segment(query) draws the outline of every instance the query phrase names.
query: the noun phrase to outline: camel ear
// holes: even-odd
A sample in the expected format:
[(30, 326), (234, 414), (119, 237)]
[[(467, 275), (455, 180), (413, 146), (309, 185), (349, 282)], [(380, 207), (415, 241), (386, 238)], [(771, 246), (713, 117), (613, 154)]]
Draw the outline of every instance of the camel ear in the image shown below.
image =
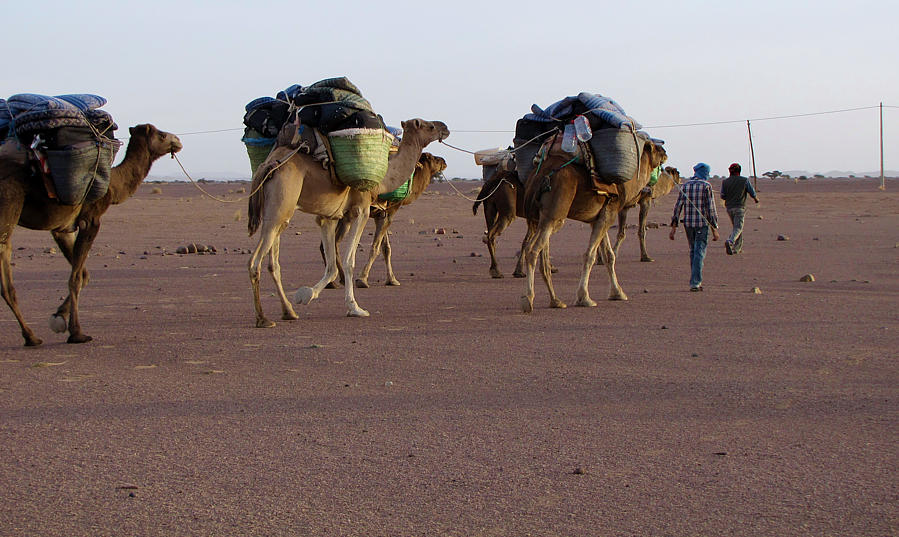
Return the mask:
[(422, 127), (421, 120), (420, 120), (417, 118), (413, 120), (413, 124), (416, 129), (420, 129)]

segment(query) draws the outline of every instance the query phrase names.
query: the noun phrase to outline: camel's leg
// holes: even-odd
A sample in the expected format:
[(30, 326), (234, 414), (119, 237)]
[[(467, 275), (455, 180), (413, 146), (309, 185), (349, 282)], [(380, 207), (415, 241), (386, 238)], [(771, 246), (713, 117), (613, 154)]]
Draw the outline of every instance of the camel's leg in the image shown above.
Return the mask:
[[(601, 241), (601, 247), (604, 251), (603, 254), (606, 260), (606, 266), (609, 277), (610, 285), (610, 289), (609, 300), (628, 300), (628, 298), (619, 285), (617, 279), (615, 268), (615, 262), (616, 256), (608, 241)], [(611, 216), (606, 214), (610, 211), (604, 208), (594, 226), (604, 221), (602, 227), (606, 230), (605, 235), (611, 225)]]
[(253, 292), (254, 304), (256, 316), (256, 328), (267, 328), (275, 326), (275, 323), (266, 318), (262, 308), (260, 297), (260, 278), (261, 266), (264, 256), (271, 251), (274, 243), (278, 238), (284, 226), (277, 226), (272, 223), (265, 221), (263, 227), (260, 231), (260, 238), (248, 263), (248, 270)]
[(555, 295), (549, 268), (548, 253), (549, 237), (562, 226), (565, 220), (545, 219), (541, 217), (541, 221), (531, 234), (531, 238), (526, 245), (524, 253), (526, 266), (526, 294), (520, 298), (523, 312), (531, 313), (533, 309), (534, 291), (534, 274), (538, 258), (542, 255), (543, 251), (547, 249), (547, 254), (541, 267), (541, 272), (550, 294), (550, 307), (557, 308), (563, 308), (567, 306)]
[(520, 254), (525, 263), (526, 293), (521, 298), (521, 306), (524, 313), (532, 313), (535, 294), (534, 285), (534, 273), (536, 266), (536, 262), (538, 253), (534, 251), (537, 245), (537, 240), (538, 236), (536, 224), (528, 220), (528, 233), (526, 236), (526, 243)]
[[(346, 283), (344, 281), (343, 268), (340, 259), (339, 248), (339, 244), (343, 239), (346, 234), (348, 224), (345, 218), (338, 222), (335, 234), (335, 259), (336, 259), (338, 275), (336, 279), (328, 283), (325, 287), (327, 289), (337, 289)], [(323, 261), (326, 262), (324, 248), (320, 243), (320, 251)]]
[(619, 253), (619, 249), (621, 244), (625, 238), (626, 234), (627, 216), (629, 211), (626, 207), (618, 213), (618, 230), (616, 240), (614, 247), (614, 252), (617, 258)]
[(641, 251), (641, 262), (652, 262), (655, 260), (647, 254), (646, 244), (646, 232), (648, 220), (648, 215), (651, 205), (651, 200), (647, 199), (640, 202), (639, 222), (638, 233)]
[(22, 335), (25, 341), (25, 346), (37, 346), (42, 344), (42, 340), (36, 337), (34, 333), (25, 321), (18, 306), (16, 294), (13, 284), (11, 269), (11, 253), (12, 249), (9, 241), (12, 230), (18, 218), (18, 214), (11, 224), (0, 224), (0, 293), (10, 308), (19, 323)]
[[(73, 262), (73, 254), (76, 232), (64, 232), (50, 231), (61, 252), (64, 256), (71, 266)], [(49, 322), (51, 330), (57, 333), (61, 333), (67, 331), (67, 320), (71, 306), (70, 296), (66, 298), (51, 317)], [(89, 278), (88, 270), (85, 267), (82, 272), (82, 289), (88, 284)]]
[(78, 306), (79, 295), (83, 285), (83, 273), (86, 260), (91, 247), (100, 227), (99, 218), (93, 218), (81, 226), (73, 245), (72, 254), (71, 272), (68, 285), (70, 306), (68, 326), (69, 335), (67, 343), (85, 343), (93, 339), (82, 332), (79, 321)]
[[(598, 257), (598, 248), (601, 244), (603, 249), (609, 252), (614, 252), (610, 245), (610, 241), (608, 237), (608, 219), (603, 218), (605, 211), (602, 211), (599, 218), (593, 224), (590, 238), (588, 244), (588, 248), (584, 255), (582, 271), (578, 288), (576, 305), (584, 307), (593, 307), (598, 304), (589, 297), (589, 280), (593, 265), (595, 264)], [(606, 265), (613, 263), (614, 259), (606, 256)]]
[[(260, 297), (260, 283), (261, 265), (266, 255), (270, 253), (275, 243), (286, 228), (296, 209), (303, 182), (302, 177), (288, 181), (276, 174), (271, 177), (265, 187), (266, 191), (265, 203), (262, 208), (262, 220), (259, 232), (259, 241), (248, 263), (248, 271), (253, 291), (254, 305), (256, 317), (256, 327), (261, 328), (274, 327), (275, 323), (266, 318), (262, 308)], [(280, 286), (280, 272), (275, 284)], [(272, 269), (273, 278), (276, 274)], [(269, 266), (274, 269), (275, 264)]]
[(282, 308), (282, 320), (295, 320), (299, 317), (295, 312), (286, 295), (282, 284), (281, 273), (281, 268), (279, 260), (280, 252), (280, 234), (277, 234), (272, 244), (270, 252), (268, 269), (275, 283), (278, 296), (280, 300)]
[(391, 224), (392, 219), (392, 215), (388, 215), (387, 220), (384, 225), (385, 229), (381, 250), (384, 258), (387, 272), (387, 279), (385, 285), (392, 286), (399, 286), (400, 282), (396, 279), (392, 265), (392, 252), (389, 237), (387, 230)]
[(541, 275), (548, 289), (550, 297), (550, 308), (565, 308), (568, 306), (559, 299), (554, 290), (551, 274), (551, 265), (550, 263), (548, 241), (546, 245), (542, 250), (540, 256), (540, 261)]
[(369, 288), (368, 279), (372, 266), (378, 255), (381, 248), (382, 241), (386, 234), (385, 218), (382, 216), (377, 216), (373, 218), (375, 225), (375, 230), (370, 252), (367, 260), (359, 276), (356, 280), (355, 285), (361, 288)]
[(356, 301), (354, 295), (353, 275), (354, 273), (356, 251), (369, 216), (370, 206), (366, 203), (363, 208), (353, 209), (354, 215), (349, 232), (351, 241), (344, 255), (343, 263), (344, 269), (344, 278), (346, 282), (345, 302), (347, 309), (347, 316), (354, 317), (366, 317), (370, 315), (369, 312), (360, 307)]
[[(514, 213), (510, 215), (496, 212), (492, 225), (488, 226), (488, 231), (485, 240), (491, 260), (489, 272), (493, 278), (503, 278), (503, 273), (499, 270), (496, 255), (496, 240), (508, 227), (514, 221), (515, 217)], [(521, 257), (520, 252), (516, 270), (523, 277)], [(523, 240), (522, 253), (524, 246)]]
[[(324, 251), (326, 268), (323, 277), (312, 287), (301, 287), (295, 292), (294, 301), (297, 303), (307, 305), (318, 296), (325, 287), (336, 278), (337, 274), (336, 245), (335, 239), (338, 220), (329, 218), (317, 217), (317, 221), (320, 227), (321, 237), (321, 243)], [(352, 285), (347, 285), (347, 287), (352, 287)]]

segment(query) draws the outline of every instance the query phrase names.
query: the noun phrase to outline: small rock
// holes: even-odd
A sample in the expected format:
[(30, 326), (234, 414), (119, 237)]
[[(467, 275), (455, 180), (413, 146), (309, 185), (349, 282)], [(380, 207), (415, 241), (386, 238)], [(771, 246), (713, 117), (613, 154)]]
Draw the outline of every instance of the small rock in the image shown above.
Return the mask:
[(187, 253), (191, 253), (192, 254), (197, 252), (197, 248), (196, 244), (192, 243), (191, 243), (187, 245), (186, 250), (187, 248)]
[(798, 280), (801, 282), (814, 282), (815, 278), (813, 274), (810, 273), (803, 276)]
[(176, 253), (181, 254), (187, 254), (188, 252), (187, 248), (184, 246), (180, 246), (176, 248)]
[(49, 254), (55, 254), (58, 252), (56, 248), (54, 247), (49, 247), (44, 250), (44, 253)]
[(440, 235), (446, 234), (446, 229), (444, 228), (435, 228), (434, 233)]
[(649, 290), (645, 288), (643, 289), (643, 293), (649, 293)]
[(391, 381), (386, 381), (384, 385), (387, 387), (393, 386), (393, 382)]
[(664, 329), (668, 329), (669, 328), (665, 325), (663, 325), (662, 324), (661, 329), (666, 330)]
[(778, 235), (777, 238), (778, 241), (786, 241), (790, 240), (788, 236), (784, 235)]
[(763, 220), (765, 218), (761, 215), (758, 215), (757, 219), (759, 220)]
[(760, 288), (758, 287), (753, 287), (750, 292), (754, 294), (762, 294), (762, 292)]
[(578, 467), (572, 471), (573, 476), (574, 475), (585, 475), (586, 473), (582, 468)]
[(650, 229), (657, 229), (659, 228), (659, 224), (656, 222), (650, 222), (647, 224), (647, 228)]

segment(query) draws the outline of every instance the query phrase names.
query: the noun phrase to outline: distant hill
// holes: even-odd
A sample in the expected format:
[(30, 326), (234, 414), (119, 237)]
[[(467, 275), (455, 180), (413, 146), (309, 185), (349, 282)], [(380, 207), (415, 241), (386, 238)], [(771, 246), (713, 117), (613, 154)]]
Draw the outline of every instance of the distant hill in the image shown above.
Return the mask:
[[(819, 174), (829, 178), (847, 177), (851, 176), (860, 177), (880, 177), (880, 171), (872, 172), (861, 172), (834, 170), (821, 173)], [(810, 172), (803, 170), (787, 170), (782, 172), (793, 178), (803, 176), (812, 177), (820, 172)], [(885, 177), (899, 177), (899, 171), (893, 170), (885, 170), (884, 173)]]

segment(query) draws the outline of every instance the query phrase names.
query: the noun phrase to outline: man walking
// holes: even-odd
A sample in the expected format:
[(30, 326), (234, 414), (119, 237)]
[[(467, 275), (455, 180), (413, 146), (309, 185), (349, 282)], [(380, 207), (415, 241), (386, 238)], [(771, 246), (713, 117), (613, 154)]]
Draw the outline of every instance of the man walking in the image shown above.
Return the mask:
[(682, 186), (675, 206), (671, 224), (670, 239), (674, 240), (677, 226), (682, 211), (684, 228), (690, 250), (691, 270), (690, 291), (702, 291), (702, 274), (710, 227), (714, 242), (719, 239), (717, 220), (717, 209), (714, 202), (712, 187), (708, 180), (710, 171), (709, 164), (699, 163), (693, 168), (694, 176)]
[(742, 234), (745, 214), (745, 205), (747, 194), (753, 198), (755, 203), (759, 203), (757, 195), (750, 181), (745, 177), (741, 175), (741, 167), (739, 163), (734, 163), (729, 166), (729, 177), (722, 182), (721, 191), (721, 197), (725, 202), (725, 207), (733, 225), (732, 233), (725, 241), (725, 248), (728, 255), (738, 254), (742, 251), (743, 238)]

